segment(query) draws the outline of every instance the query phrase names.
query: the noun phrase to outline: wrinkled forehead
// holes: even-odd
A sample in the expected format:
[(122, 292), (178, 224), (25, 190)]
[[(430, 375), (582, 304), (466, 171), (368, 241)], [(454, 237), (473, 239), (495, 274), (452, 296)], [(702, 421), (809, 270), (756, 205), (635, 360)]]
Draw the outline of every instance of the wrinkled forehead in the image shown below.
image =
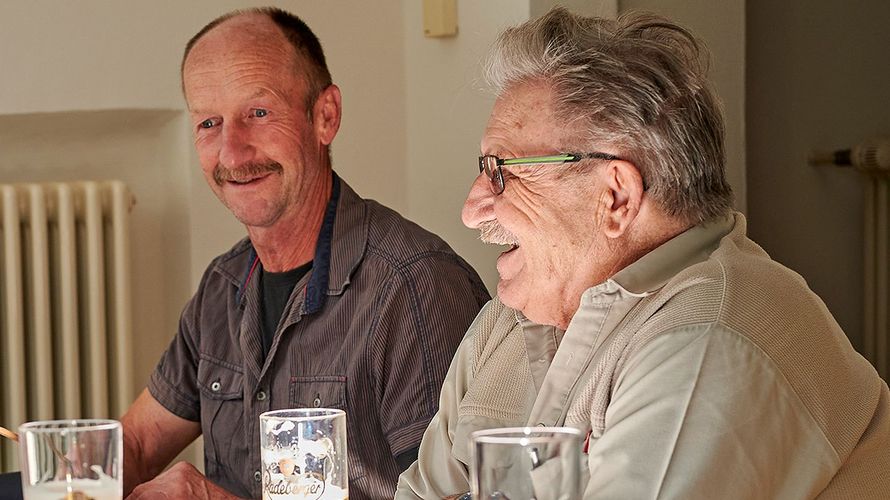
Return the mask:
[(554, 151), (578, 135), (574, 125), (557, 116), (552, 88), (545, 81), (533, 81), (515, 84), (508, 87), (497, 97), (482, 139), (482, 152), (488, 154), (505, 153), (497, 150), (517, 148), (524, 153), (535, 154)]

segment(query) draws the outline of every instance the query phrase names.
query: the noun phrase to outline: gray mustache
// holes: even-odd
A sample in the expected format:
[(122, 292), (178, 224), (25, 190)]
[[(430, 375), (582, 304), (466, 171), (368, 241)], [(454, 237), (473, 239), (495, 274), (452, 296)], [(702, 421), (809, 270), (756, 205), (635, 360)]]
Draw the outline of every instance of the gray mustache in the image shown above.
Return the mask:
[(494, 220), (491, 220), (480, 223), (478, 228), (480, 232), (480, 240), (486, 243), (506, 245), (519, 245), (518, 238)]
[(283, 168), (280, 163), (273, 162), (267, 163), (251, 163), (240, 166), (236, 168), (226, 168), (219, 164), (213, 169), (213, 179), (216, 184), (220, 186), (229, 181), (241, 181), (260, 176), (269, 173), (283, 173)]

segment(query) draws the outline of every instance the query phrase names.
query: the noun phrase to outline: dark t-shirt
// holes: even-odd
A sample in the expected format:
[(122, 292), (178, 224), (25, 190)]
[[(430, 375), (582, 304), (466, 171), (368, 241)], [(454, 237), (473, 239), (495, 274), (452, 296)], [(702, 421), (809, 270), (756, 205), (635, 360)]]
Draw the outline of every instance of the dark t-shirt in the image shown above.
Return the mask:
[(263, 358), (267, 355), (271, 346), (273, 339), (286, 305), (296, 284), (312, 267), (311, 261), (294, 269), (282, 272), (269, 272), (261, 268), (259, 277), (262, 289), (260, 306), (263, 319)]

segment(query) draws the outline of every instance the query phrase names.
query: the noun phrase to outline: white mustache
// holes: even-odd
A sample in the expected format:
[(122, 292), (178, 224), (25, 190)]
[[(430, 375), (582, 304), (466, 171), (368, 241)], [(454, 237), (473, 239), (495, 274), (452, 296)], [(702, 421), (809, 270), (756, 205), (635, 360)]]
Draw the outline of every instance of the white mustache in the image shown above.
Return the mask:
[(489, 220), (479, 224), (480, 238), (484, 243), (504, 245), (519, 245), (518, 238), (506, 229), (495, 220)]

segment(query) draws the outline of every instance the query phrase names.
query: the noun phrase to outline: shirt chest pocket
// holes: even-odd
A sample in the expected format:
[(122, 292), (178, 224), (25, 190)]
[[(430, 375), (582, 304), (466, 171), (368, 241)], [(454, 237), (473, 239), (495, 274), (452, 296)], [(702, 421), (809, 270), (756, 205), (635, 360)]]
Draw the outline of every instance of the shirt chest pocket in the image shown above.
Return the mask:
[(315, 376), (313, 377), (291, 377), (290, 386), (290, 402), (292, 408), (330, 408), (347, 410), (346, 387), (346, 376)]
[(243, 377), (241, 372), (231, 366), (212, 359), (202, 358), (198, 366), (198, 383), (201, 396), (201, 424), (204, 437), (204, 452), (208, 478), (225, 477), (239, 477), (240, 472), (237, 468), (237, 464), (241, 463), (248, 454), (245, 436), (243, 394)]
[(347, 376), (312, 376), (310, 377), (291, 377), (289, 403), (292, 408), (328, 408), (344, 410), (347, 414), (347, 443), (349, 460), (348, 465), (348, 474), (350, 481), (355, 481), (365, 475), (364, 465), (355, 451), (355, 446), (358, 430), (357, 426), (360, 415), (356, 414), (350, 414), (347, 401)]

